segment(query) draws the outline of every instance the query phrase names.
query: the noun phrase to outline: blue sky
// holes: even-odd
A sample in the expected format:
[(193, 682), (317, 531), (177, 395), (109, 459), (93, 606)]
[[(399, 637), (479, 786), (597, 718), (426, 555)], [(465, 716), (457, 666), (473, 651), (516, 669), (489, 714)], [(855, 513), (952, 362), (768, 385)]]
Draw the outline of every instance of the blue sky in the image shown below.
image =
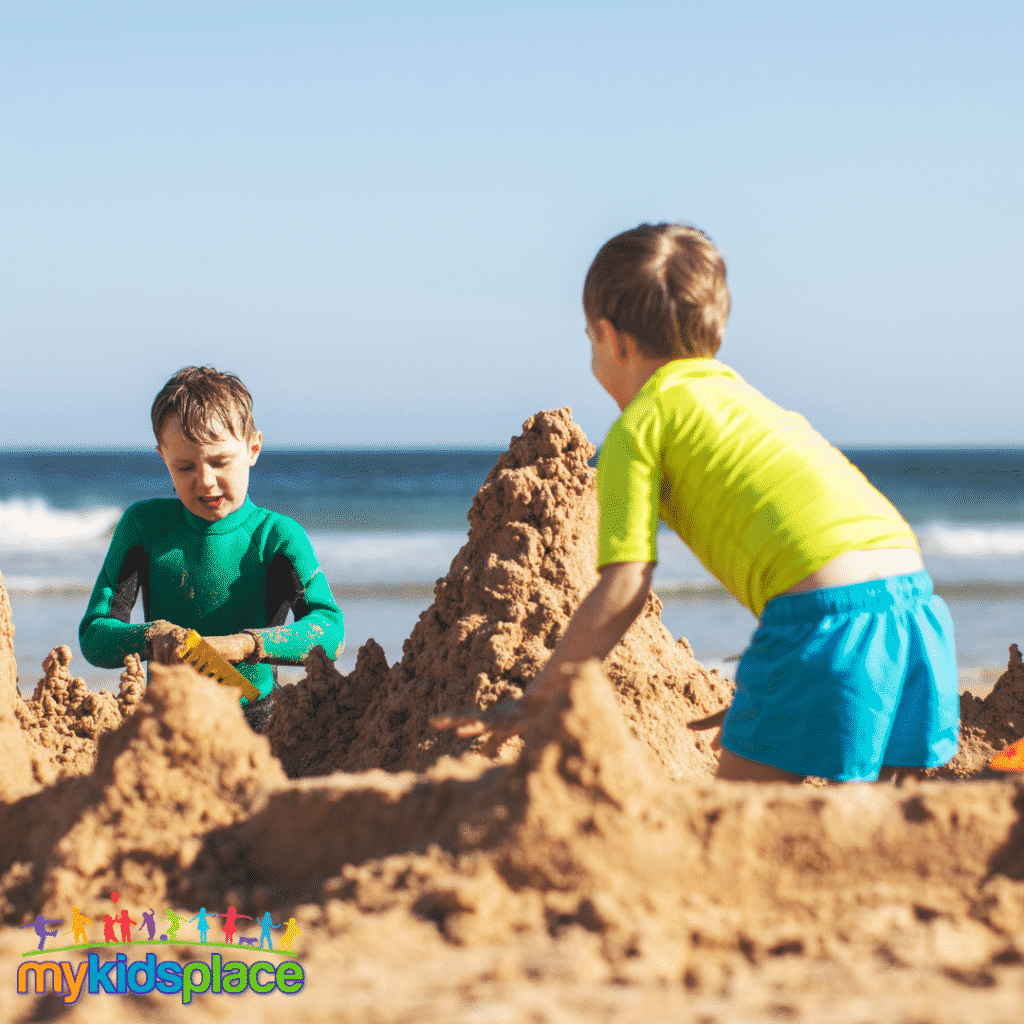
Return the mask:
[(683, 220), (706, 229), (726, 256), (734, 311), (721, 356), (773, 399), (804, 414), (837, 444), (1022, 443), (1018, 373), (1021, 327), (1024, 16), (1018, 3), (515, 3), (143, 2), (0, 0), (0, 208), (2, 212), (0, 446), (149, 446), (148, 407), (159, 386), (182, 364), (205, 363), (240, 373), (256, 397), (257, 422), (272, 446), (503, 445), (533, 411), (567, 404), (596, 442), (618, 412), (590, 376), (579, 298), (584, 271), (603, 240), (643, 220)]

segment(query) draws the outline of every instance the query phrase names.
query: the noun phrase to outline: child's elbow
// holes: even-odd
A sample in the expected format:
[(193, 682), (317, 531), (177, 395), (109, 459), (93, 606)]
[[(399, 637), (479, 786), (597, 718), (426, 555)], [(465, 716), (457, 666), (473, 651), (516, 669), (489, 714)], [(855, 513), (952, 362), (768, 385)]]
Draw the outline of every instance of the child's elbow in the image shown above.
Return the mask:
[(111, 651), (108, 645), (103, 643), (101, 630), (94, 625), (87, 626), (83, 625), (79, 632), (79, 645), (82, 653), (88, 663), (97, 668), (115, 669), (123, 667), (124, 655), (118, 656), (118, 652)]

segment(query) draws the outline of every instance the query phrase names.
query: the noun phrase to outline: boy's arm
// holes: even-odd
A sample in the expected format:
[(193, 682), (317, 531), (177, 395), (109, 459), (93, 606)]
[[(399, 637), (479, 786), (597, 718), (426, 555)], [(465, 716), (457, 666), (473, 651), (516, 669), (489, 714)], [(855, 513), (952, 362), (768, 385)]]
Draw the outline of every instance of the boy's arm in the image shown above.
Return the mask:
[(130, 617), (143, 577), (148, 567), (137, 516), (134, 507), (126, 512), (116, 528), (79, 629), (80, 648), (91, 665), (106, 668), (120, 668), (128, 654), (146, 655), (146, 624), (131, 624)]
[(344, 619), (321, 569), (317, 566), (315, 573), (303, 583), (293, 606), (295, 621), (286, 625), (274, 626), (251, 631), (259, 636), (260, 659), (300, 663), (307, 657), (314, 646), (320, 645), (332, 661), (340, 657), (344, 646)]
[(298, 523), (281, 515), (275, 526), (275, 536), (269, 552), (270, 568), (268, 575), (268, 606), (268, 621), (281, 623), (289, 605), (296, 620), (286, 625), (281, 624), (247, 630), (231, 636), (207, 638), (222, 655), (232, 660), (264, 660), (300, 664), (315, 646), (320, 645), (332, 661), (340, 657), (344, 644), (344, 621), (307, 535)]
[(459, 736), (472, 736), (487, 732), (495, 742), (520, 732), (562, 685), (564, 667), (594, 658), (602, 662), (625, 634), (642, 610), (649, 592), (654, 568), (654, 562), (618, 562), (602, 567), (599, 581), (577, 609), (548, 662), (529, 686), (523, 698), (502, 703), (482, 712), (472, 709), (431, 720), (436, 729), (456, 728)]
[(557, 687), (562, 676), (561, 669), (567, 664), (578, 664), (593, 658), (603, 661), (625, 634), (642, 610), (649, 592), (654, 568), (654, 562), (620, 562), (606, 565), (600, 572), (599, 581), (577, 609), (548, 662), (527, 689), (526, 697), (543, 696), (546, 701), (548, 688)]

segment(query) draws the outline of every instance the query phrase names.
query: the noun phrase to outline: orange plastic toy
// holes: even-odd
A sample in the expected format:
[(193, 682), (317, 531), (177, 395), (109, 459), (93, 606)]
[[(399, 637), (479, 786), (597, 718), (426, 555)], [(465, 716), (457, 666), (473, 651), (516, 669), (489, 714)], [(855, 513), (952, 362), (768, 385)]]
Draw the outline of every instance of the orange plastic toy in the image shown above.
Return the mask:
[(1019, 740), (994, 756), (990, 762), (990, 767), (995, 770), (1024, 772), (1024, 740)]

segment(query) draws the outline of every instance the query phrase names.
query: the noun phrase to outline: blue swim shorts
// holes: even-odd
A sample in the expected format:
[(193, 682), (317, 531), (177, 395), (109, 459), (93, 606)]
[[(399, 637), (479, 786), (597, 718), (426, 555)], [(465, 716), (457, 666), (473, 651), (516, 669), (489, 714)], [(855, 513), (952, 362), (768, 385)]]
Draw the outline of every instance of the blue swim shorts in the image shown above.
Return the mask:
[(750, 645), (738, 665), (735, 698), (723, 724), (722, 745), (737, 755), (795, 773), (843, 781), (875, 780), (882, 766), (935, 767), (947, 763), (957, 751), (959, 730), (959, 690), (952, 622), (945, 602), (934, 593), (929, 573), (922, 571), (868, 582), (777, 597), (767, 603)]

